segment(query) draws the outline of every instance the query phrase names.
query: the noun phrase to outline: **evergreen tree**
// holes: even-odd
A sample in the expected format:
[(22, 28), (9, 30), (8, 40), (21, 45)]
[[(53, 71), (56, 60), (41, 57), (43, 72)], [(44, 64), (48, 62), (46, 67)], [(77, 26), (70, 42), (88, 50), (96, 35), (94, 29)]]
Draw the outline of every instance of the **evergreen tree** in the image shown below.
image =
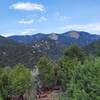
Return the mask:
[(83, 63), (85, 59), (85, 55), (84, 50), (80, 47), (76, 45), (71, 45), (70, 47), (65, 50), (64, 55), (66, 58), (67, 59), (76, 59), (81, 62)]
[(24, 94), (24, 93), (32, 88), (32, 76), (29, 70), (30, 69), (28, 69), (24, 66), (20, 64), (16, 65), (13, 69), (14, 70), (11, 70), (9, 77), (10, 82), (10, 86), (12, 90), (12, 94)]
[(39, 75), (40, 80), (43, 84), (43, 86), (48, 88), (52, 86), (54, 84), (55, 78), (55, 72), (54, 67), (51, 61), (46, 57), (42, 57), (42, 59), (41, 57), (38, 63)]
[(91, 60), (93, 61), (88, 60), (90, 61), (87, 60), (83, 65), (81, 64), (77, 66), (75, 72), (74, 71), (74, 76), (72, 78), (70, 82), (69, 88), (67, 89), (69, 98), (69, 100), (100, 100), (100, 58), (96, 58), (95, 61)]
[(71, 79), (72, 78), (74, 74), (75, 68), (80, 62), (83, 63), (85, 59), (85, 55), (82, 49), (76, 45), (71, 45), (70, 47), (65, 50), (64, 56), (60, 59), (59, 64), (59, 72), (58, 72), (61, 85), (64, 91), (65, 90), (67, 89)]

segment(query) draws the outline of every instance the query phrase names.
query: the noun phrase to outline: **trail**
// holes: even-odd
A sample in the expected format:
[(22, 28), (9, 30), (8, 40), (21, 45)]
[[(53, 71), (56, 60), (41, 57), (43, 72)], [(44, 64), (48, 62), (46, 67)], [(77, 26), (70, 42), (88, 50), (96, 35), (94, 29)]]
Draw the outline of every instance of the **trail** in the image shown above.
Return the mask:
[(37, 97), (37, 100), (60, 100), (59, 97), (59, 92), (54, 90), (55, 91), (48, 91), (40, 94), (40, 97)]

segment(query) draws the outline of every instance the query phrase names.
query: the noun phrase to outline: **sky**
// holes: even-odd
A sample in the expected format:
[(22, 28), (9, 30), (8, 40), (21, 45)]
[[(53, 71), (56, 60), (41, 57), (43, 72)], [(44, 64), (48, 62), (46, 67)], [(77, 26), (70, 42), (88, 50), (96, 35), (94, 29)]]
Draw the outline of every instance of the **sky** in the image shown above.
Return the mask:
[(85, 31), (94, 34), (100, 34), (100, 0), (0, 0), (0, 35), (6, 36), (17, 35), (30, 35), (38, 33), (53, 33), (51, 32), (62, 33), (68, 31), (74, 30), (81, 31)]

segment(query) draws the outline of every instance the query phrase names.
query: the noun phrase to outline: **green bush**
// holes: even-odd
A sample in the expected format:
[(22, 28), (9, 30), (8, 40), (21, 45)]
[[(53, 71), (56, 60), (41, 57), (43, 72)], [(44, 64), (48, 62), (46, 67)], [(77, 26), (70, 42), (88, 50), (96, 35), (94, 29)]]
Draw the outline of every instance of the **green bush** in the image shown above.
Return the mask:
[(82, 49), (76, 45), (71, 45), (70, 47), (66, 49), (64, 54), (62, 58), (60, 59), (59, 64), (59, 72), (58, 70), (59, 79), (62, 89), (65, 90), (69, 87), (69, 83), (74, 74), (76, 67), (79, 63), (83, 63), (85, 59), (85, 55)]
[[(6, 68), (0, 68), (0, 91), (1, 95), (0, 97), (2, 96), (3, 99), (6, 100), (7, 96), (10, 95), (10, 96), (19, 94), (19, 95), (21, 94), (22, 95), (28, 91), (30, 91), (31, 88), (32, 90), (32, 84), (33, 86), (32, 82), (32, 78), (31, 71), (27, 68), (24, 66), (20, 64), (17, 65), (12, 68), (13, 69), (8, 68), (4, 67)], [(2, 100), (1, 97), (0, 99)]]
[(0, 100), (4, 100), (3, 99), (0, 93)]
[(29, 70), (30, 69), (24, 68), (26, 67), (20, 64), (16, 65), (13, 69), (13, 71), (12, 69), (9, 75), (10, 85), (12, 91), (12, 95), (13, 93), (17, 94), (21, 94), (22, 92), (22, 94), (26, 92), (26, 91), (31, 89), (32, 85), (32, 76)]
[(68, 91), (68, 95), (71, 100), (100, 100), (100, 58), (96, 58), (95, 61), (91, 60), (93, 61), (88, 60), (90, 61), (87, 60), (83, 65), (81, 64), (78, 66), (77, 67), (75, 70), (74, 77), (72, 77), (72, 78), (69, 85)]
[(38, 66), (39, 72), (39, 78), (43, 85), (43, 86), (48, 88), (52, 86), (54, 84), (55, 78), (55, 70), (54, 66), (50, 60), (50, 59), (47, 58), (47, 57), (44, 57), (40, 58), (40, 59), (37, 66)]

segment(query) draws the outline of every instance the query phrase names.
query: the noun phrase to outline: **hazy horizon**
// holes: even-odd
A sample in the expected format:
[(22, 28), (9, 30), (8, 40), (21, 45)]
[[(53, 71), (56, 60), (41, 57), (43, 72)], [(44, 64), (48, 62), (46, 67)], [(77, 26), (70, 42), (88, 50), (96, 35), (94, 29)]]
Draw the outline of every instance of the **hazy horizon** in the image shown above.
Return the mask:
[(14, 34), (6, 36), (4, 35), (0, 35), (4, 37), (19, 36), (32, 36), (38, 34), (46, 34), (44, 35), (53, 34), (62, 34), (68, 32), (74, 32), (72, 31), (79, 32), (84, 32), (88, 33), (92, 35), (100, 35), (100, 34), (94, 34), (96, 33), (92, 34), (94, 33), (90, 33), (86, 31), (80, 31), (74, 30), (70, 30), (65, 32), (59, 33), (55, 32), (43, 33), (44, 32), (39, 33), (27, 34)]

